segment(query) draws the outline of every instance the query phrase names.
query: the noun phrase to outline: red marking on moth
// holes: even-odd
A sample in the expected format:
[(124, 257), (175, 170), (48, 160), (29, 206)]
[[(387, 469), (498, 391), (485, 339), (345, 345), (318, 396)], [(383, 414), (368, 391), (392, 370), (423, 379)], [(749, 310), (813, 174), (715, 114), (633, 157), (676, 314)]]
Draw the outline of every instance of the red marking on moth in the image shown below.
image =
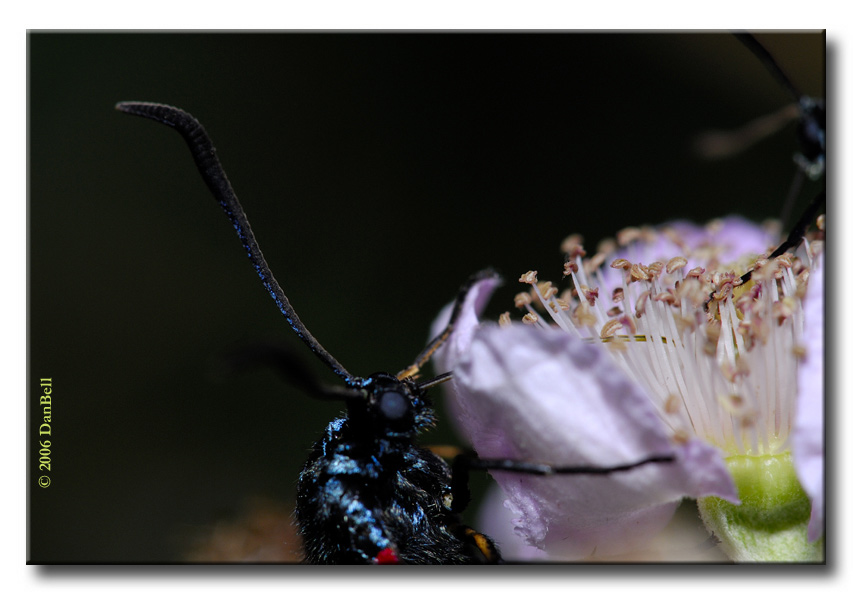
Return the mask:
[(399, 564), (399, 559), (394, 551), (390, 548), (385, 548), (379, 551), (374, 560), (378, 564)]

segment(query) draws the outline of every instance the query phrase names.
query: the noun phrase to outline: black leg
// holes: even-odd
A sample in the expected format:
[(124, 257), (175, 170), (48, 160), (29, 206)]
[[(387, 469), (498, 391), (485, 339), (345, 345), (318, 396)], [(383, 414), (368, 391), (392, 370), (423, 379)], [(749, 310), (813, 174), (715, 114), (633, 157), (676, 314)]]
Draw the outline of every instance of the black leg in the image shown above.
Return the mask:
[[(818, 213), (825, 205), (826, 200), (825, 189), (814, 198), (802, 215), (787, 237), (768, 258), (772, 259), (777, 257), (792, 249), (796, 249), (802, 241), (805, 235), (806, 230), (816, 217)], [(745, 283), (750, 280), (752, 273), (751, 270), (741, 276), (741, 281)]]
[(474, 452), (466, 451), (459, 454), (453, 459), (451, 488), (453, 499), (452, 508), (453, 512), (462, 512), (470, 502), (471, 497), (468, 483), (470, 470), (492, 470), (527, 474), (540, 476), (561, 475), (607, 475), (631, 470), (649, 464), (675, 462), (676, 458), (674, 454), (654, 455), (629, 463), (605, 467), (581, 466), (562, 466), (505, 459), (489, 459), (479, 458)]

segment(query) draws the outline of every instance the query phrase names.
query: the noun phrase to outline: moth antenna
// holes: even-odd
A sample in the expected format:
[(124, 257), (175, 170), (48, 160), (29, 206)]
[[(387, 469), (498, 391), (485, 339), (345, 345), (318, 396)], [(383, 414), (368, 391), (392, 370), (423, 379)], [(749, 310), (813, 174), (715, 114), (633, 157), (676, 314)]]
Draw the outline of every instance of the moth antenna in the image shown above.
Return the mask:
[[(735, 32), (734, 36), (756, 56), (775, 79), (792, 97), (796, 103), (800, 114), (797, 132), (802, 151), (795, 156), (795, 161), (800, 169), (812, 180), (816, 180), (823, 176), (825, 169), (826, 136), (825, 119), (825, 104), (823, 100), (804, 95), (794, 84), (767, 49), (751, 34), (744, 32)], [(785, 210), (790, 207), (786, 203)]]
[(499, 275), (494, 269), (488, 268), (476, 273), (467, 279), (460, 289), (454, 304), (451, 316), (447, 325), (437, 336), (432, 339), (416, 358), (414, 363), (397, 374), (398, 379), (410, 378), (417, 375), (430, 359), (435, 352), (445, 343), (452, 333), (459, 317), (467, 294), (477, 282), (490, 278), (499, 284), (501, 280)]
[(429, 380), (418, 383), (417, 385), (419, 389), (424, 390), (451, 380), (452, 378), (452, 371), (450, 371), (439, 375)]
[(299, 318), (281, 287), (273, 275), (259, 247), (244, 211), (216, 155), (216, 151), (203, 126), (190, 114), (178, 108), (162, 104), (146, 102), (119, 102), (115, 107), (119, 111), (151, 119), (174, 128), (183, 138), (187, 144), (198, 169), (211, 192), (220, 204), (234, 227), (259, 277), (292, 329), (314, 354), (349, 385), (354, 386), (360, 384), (360, 379), (349, 373), (312, 335)]
[(734, 32), (733, 35), (743, 44), (763, 63), (766, 68), (789, 93), (796, 102), (800, 101), (803, 95), (794, 84), (767, 49), (752, 34), (745, 32)]

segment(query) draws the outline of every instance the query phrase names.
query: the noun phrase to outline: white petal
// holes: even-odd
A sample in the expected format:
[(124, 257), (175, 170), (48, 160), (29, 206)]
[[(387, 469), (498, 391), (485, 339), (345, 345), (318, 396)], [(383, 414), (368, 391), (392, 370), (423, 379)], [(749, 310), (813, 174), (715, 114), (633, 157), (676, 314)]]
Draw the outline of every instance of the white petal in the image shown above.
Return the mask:
[(815, 540), (823, 534), (824, 516), (824, 315), (824, 257), (820, 255), (811, 270), (804, 305), (804, 337), (806, 352), (805, 359), (800, 363), (798, 375), (798, 398), (793, 440), (793, 454), (795, 467), (802, 486), (812, 500), (812, 509), (808, 535), (810, 540)]
[(531, 544), (559, 549), (560, 555), (574, 558), (586, 556), (593, 552), (612, 554), (636, 547), (636, 541), (663, 528), (683, 496), (716, 495), (736, 501), (736, 491), (718, 451), (699, 441), (674, 446), (646, 394), (623, 375), (599, 346), (587, 344), (565, 333), (517, 325), (505, 329), (491, 325), (477, 328), (455, 367), (454, 380), (461, 411), (461, 422), (480, 457), (566, 465), (613, 466), (632, 462), (654, 455), (676, 454), (676, 463), (650, 464), (637, 469), (603, 476), (580, 475), (541, 477), (512, 473), (494, 473), (520, 520), (520, 530)]

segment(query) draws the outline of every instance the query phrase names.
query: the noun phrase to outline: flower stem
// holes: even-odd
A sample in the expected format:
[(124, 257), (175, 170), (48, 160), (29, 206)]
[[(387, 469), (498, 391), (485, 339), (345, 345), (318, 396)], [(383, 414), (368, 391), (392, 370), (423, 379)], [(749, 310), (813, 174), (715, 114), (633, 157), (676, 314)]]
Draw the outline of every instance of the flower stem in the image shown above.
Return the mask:
[(824, 537), (810, 543), (807, 534), (811, 505), (796, 476), (790, 452), (777, 455), (749, 456), (738, 455), (728, 458), (726, 462), (737, 487), (741, 504), (735, 505), (713, 496), (698, 500), (699, 511), (705, 526), (720, 539), (720, 547), (733, 561), (748, 562), (822, 562), (824, 558)]

